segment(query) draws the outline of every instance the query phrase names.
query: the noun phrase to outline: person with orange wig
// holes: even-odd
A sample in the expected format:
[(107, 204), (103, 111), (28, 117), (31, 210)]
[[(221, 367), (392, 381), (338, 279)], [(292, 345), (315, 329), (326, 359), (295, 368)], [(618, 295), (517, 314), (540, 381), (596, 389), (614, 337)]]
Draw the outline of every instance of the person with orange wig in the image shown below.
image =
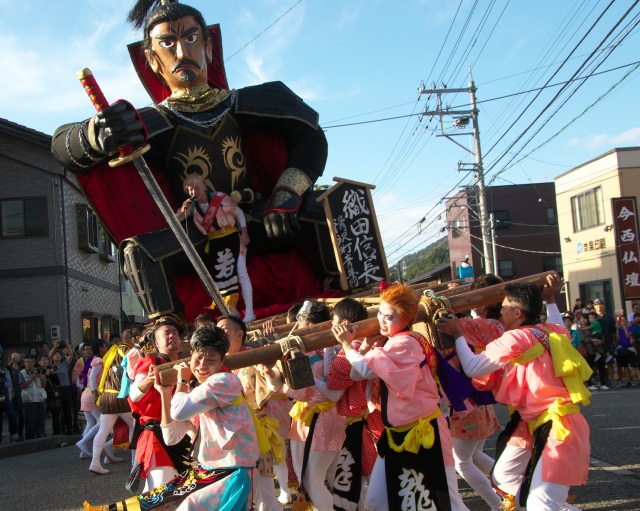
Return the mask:
[(394, 284), (381, 291), (378, 318), (382, 340), (374, 346), (363, 345), (356, 351), (350, 343), (358, 334), (350, 325), (337, 325), (331, 329), (353, 367), (351, 377), (355, 380), (368, 379), (367, 394), (370, 409), (379, 408), (386, 429), (377, 445), (378, 453), (365, 503), (371, 511), (394, 509), (414, 509), (467, 510), (458, 492), (452, 452), (452, 440), (444, 417), (440, 411), (440, 392), (436, 381), (437, 357), (433, 349), (422, 335), (410, 330), (417, 315), (419, 304), (419, 297), (409, 286)]

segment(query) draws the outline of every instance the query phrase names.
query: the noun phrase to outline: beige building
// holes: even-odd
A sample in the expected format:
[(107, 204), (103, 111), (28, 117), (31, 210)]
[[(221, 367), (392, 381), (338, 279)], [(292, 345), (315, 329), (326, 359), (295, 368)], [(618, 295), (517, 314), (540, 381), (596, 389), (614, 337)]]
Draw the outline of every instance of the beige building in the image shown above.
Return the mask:
[(585, 301), (598, 298), (605, 300), (609, 312), (622, 308), (631, 311), (631, 301), (623, 302), (621, 275), (616, 250), (615, 222), (611, 199), (621, 197), (637, 197), (640, 193), (640, 147), (614, 149), (555, 178), (556, 197), (564, 276), (568, 283), (567, 296), (568, 305), (571, 309), (576, 298), (580, 297)]

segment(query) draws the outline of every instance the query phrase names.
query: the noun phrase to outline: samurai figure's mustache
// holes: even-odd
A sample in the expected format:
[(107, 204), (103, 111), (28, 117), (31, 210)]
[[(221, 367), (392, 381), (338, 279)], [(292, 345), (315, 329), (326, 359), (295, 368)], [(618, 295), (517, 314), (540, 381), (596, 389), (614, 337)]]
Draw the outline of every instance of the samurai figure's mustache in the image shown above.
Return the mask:
[(197, 61), (190, 59), (186, 59), (178, 62), (174, 65), (172, 69), (172, 73), (175, 73), (179, 71), (181, 67), (189, 65), (195, 66), (198, 69), (200, 69), (200, 65)]

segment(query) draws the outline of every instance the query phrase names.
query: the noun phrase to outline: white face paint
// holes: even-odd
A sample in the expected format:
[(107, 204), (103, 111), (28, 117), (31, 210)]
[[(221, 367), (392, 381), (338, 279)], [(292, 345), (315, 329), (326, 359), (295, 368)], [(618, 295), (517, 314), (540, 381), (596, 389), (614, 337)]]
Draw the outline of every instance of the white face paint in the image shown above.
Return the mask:
[(402, 323), (398, 315), (396, 308), (381, 300), (377, 316), (380, 327), (380, 334), (387, 337), (392, 337), (404, 329), (407, 325)]

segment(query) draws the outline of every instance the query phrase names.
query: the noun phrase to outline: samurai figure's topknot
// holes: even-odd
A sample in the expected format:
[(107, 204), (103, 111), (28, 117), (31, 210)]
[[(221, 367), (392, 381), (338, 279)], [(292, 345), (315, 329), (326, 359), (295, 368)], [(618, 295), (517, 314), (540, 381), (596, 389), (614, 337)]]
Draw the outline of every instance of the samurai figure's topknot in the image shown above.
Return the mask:
[(150, 32), (156, 24), (167, 22), (172, 22), (187, 16), (193, 16), (202, 29), (203, 36), (206, 40), (208, 37), (208, 30), (202, 14), (200, 11), (188, 5), (179, 3), (177, 0), (137, 0), (126, 19), (136, 28), (144, 27), (143, 49), (150, 49), (151, 45), (150, 36)]

